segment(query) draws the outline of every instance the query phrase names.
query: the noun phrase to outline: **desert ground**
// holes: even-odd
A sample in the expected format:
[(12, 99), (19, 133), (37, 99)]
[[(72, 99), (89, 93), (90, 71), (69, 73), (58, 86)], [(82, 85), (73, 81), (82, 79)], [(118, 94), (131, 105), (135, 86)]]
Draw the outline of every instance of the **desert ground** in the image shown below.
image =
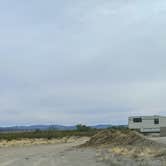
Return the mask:
[(110, 131), (102, 131), (91, 137), (75, 137), (56, 139), (46, 140), (48, 139), (29, 139), (6, 141), (0, 141), (0, 166), (64, 166), (86, 166), (84, 165), (93, 166), (156, 166), (166, 166), (166, 137), (162, 137), (152, 138), (148, 139), (138, 134), (132, 132)]
[(159, 143), (161, 143), (165, 145), (166, 145), (166, 137), (153, 137), (149, 138), (149, 139)]
[(82, 149), (76, 148), (74, 147), (83, 143), (87, 140), (87, 138), (83, 138), (85, 139), (75, 141), (75, 142), (60, 143), (56, 144), (43, 144), (30, 146), (17, 146), (1, 147), (0, 150), (0, 166), (86, 166), (84, 165), (93, 166), (103, 166), (104, 164), (99, 161), (96, 160), (96, 153), (94, 149), (89, 149), (91, 148)]

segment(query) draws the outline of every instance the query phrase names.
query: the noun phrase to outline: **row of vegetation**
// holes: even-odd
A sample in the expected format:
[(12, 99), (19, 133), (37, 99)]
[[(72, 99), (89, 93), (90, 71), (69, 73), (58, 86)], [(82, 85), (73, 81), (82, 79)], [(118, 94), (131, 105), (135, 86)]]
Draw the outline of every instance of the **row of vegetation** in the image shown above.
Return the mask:
[[(1, 132), (0, 135), (0, 140), (9, 140), (7, 141), (13, 140), (17, 140), (26, 138), (31, 139), (41, 138), (48, 139), (59, 138), (75, 136), (81, 137), (82, 136), (88, 136), (90, 137), (96, 134), (100, 129), (96, 129), (88, 127), (89, 126), (78, 124), (80, 125), (77, 125), (75, 130), (71, 130), (61, 131), (58, 130), (53, 128), (45, 131), (40, 130), (30, 131), (13, 132)], [(116, 127), (111, 127), (107, 129), (110, 130), (114, 130), (119, 129), (117, 130), (122, 130), (126, 131), (126, 127), (122, 126), (118, 126)]]
[(15, 140), (27, 138), (31, 139), (40, 138), (51, 139), (55, 138), (59, 138), (75, 136), (93, 136), (98, 131), (95, 129), (93, 129), (87, 126), (81, 124), (76, 126), (76, 130), (59, 131), (59, 130), (54, 129), (50, 129), (46, 131), (37, 130), (33, 131), (15, 132), (6, 132), (0, 133), (0, 140), (6, 140), (10, 141), (11, 140)]

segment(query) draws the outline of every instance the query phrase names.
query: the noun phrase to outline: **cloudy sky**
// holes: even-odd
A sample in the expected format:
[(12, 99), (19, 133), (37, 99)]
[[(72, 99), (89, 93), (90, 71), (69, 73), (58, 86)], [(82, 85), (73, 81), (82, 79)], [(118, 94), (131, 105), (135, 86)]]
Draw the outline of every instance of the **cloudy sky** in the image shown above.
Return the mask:
[(0, 0), (0, 114), (0, 125), (46, 124), (50, 123), (70, 125), (79, 123), (90, 124), (106, 123), (115, 124), (127, 124), (127, 116), (136, 115), (151, 115), (155, 114), (166, 115), (166, 6), (166, 0), (74, 0), (6, 0), (4, 1)]

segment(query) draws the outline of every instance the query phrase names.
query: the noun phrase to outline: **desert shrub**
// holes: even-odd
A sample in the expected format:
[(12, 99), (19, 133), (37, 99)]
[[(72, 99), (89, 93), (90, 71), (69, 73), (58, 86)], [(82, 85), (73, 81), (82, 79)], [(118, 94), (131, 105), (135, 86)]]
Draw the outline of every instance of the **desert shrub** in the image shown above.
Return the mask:
[(76, 126), (77, 131), (89, 131), (93, 129), (85, 125), (79, 124), (77, 125)]
[(12, 132), (4, 133), (0, 133), (0, 140), (8, 140), (8, 141), (16, 139), (18, 140), (19, 139), (30, 138), (28, 139), (40, 138), (51, 139), (55, 138), (59, 138), (75, 136), (94, 136), (92, 135), (96, 134), (96, 130), (82, 131), (75, 130), (69, 131), (63, 131), (49, 130), (45, 131), (35, 130), (37, 131), (23, 132)]

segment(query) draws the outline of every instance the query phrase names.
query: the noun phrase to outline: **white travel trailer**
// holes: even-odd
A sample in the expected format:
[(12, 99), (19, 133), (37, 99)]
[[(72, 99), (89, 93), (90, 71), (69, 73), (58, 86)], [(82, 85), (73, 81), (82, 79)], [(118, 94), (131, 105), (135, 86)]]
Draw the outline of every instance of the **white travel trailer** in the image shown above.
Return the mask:
[(141, 131), (139, 132), (160, 132), (160, 128), (166, 127), (166, 117), (162, 116), (155, 115), (153, 116), (137, 116), (129, 117), (128, 120), (128, 128), (131, 129), (136, 129)]

